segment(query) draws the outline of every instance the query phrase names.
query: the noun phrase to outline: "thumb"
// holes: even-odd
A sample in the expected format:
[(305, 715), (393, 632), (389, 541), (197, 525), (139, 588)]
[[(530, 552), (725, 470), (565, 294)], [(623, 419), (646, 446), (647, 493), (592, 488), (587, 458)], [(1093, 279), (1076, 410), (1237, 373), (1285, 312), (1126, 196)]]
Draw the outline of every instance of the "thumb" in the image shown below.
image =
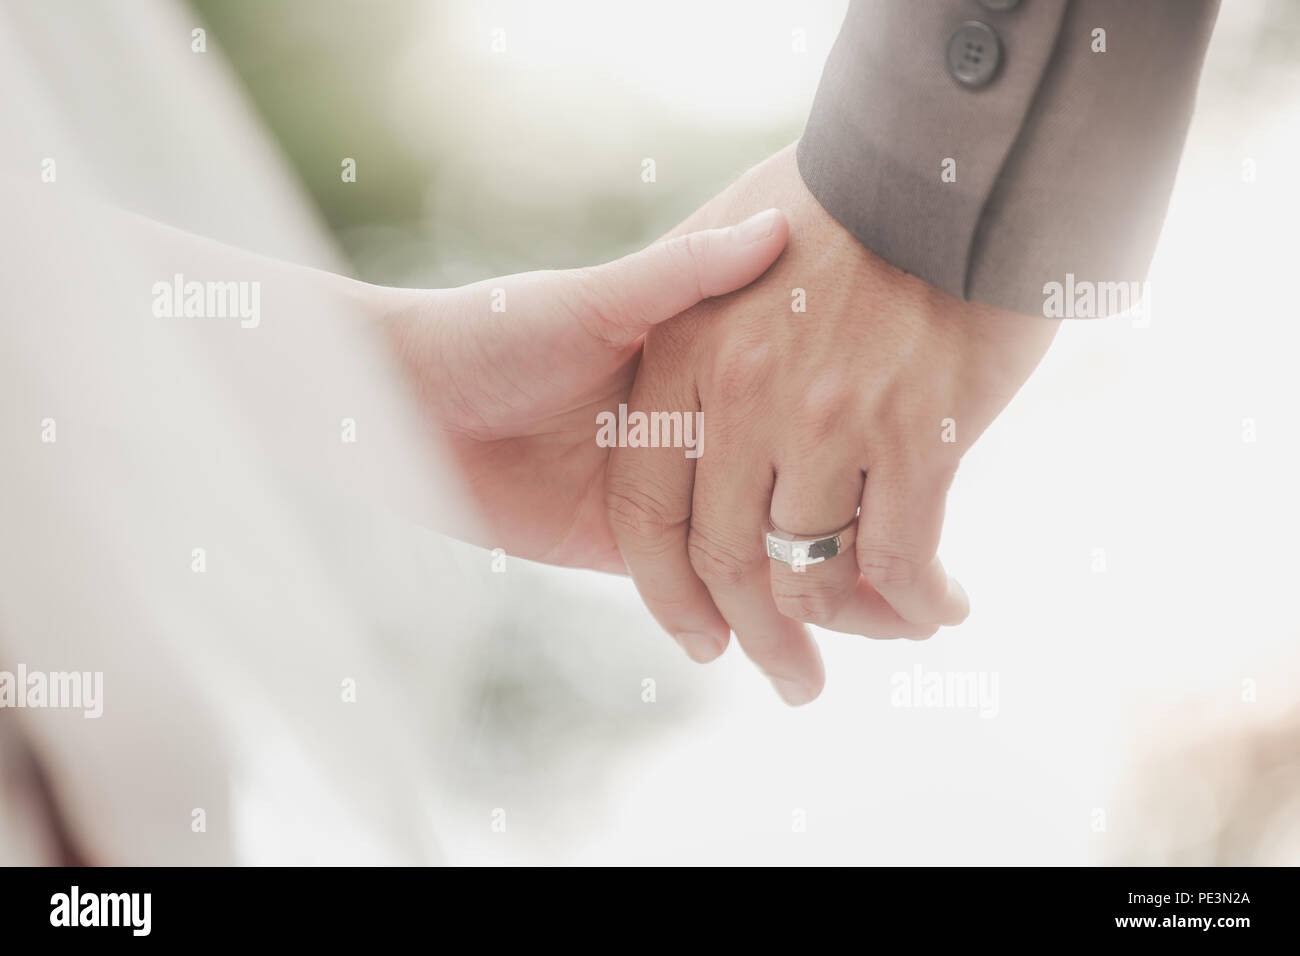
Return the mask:
[(653, 326), (686, 310), (706, 298), (721, 295), (745, 286), (762, 274), (780, 254), (789, 239), (789, 226), (781, 211), (772, 207), (733, 226), (684, 234), (658, 243), (613, 262), (580, 272), (587, 302), (597, 319), (599, 337), (619, 347), (633, 344)]

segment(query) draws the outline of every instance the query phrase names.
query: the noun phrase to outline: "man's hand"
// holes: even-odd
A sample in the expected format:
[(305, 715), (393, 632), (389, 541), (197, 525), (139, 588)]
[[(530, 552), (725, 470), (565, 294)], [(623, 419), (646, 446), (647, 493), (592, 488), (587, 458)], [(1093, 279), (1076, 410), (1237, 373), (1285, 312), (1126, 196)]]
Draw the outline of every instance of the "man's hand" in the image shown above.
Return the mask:
[[(1044, 354), (1055, 333), (1056, 324), (954, 299), (873, 256), (822, 209), (801, 182), (791, 146), (759, 166), (687, 220), (682, 230), (735, 220), (767, 206), (784, 208), (791, 223), (790, 247), (761, 280), (732, 295), (702, 304), (648, 334), (629, 405), (631, 411), (704, 411), (704, 454), (697, 460), (685, 459), (680, 449), (628, 448), (614, 451), (608, 482), (609, 519), (623, 557), (649, 609), (695, 661), (712, 660), (726, 647), (729, 627), (788, 704), (815, 699), (824, 684), (823, 664), (804, 622), (870, 637), (924, 638), (968, 615), (967, 597), (936, 557), (945, 497), (961, 456), (1013, 396)], [(861, 508), (855, 552), (797, 570), (766, 558), (764, 536), (770, 528), (807, 536), (833, 531), (850, 523)]]

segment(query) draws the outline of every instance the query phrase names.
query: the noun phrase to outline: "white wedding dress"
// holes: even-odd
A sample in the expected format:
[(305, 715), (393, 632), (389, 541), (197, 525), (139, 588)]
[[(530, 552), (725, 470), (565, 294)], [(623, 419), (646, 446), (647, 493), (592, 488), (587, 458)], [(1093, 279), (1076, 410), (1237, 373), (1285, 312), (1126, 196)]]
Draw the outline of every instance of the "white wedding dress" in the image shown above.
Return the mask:
[[(413, 666), (394, 650), (393, 633), (451, 645), (473, 630), (474, 585), (459, 572), (454, 547), (409, 520), (439, 485), (379, 352), (347, 310), (303, 275), (248, 253), (338, 271), (342, 259), (240, 93), (219, 53), (190, 50), (191, 12), (170, 0), (90, 3), (0, 3), (0, 270), (0, 670), (103, 672), (103, 716), (89, 719), (76, 709), (0, 708), (0, 864), (57, 862), (70, 846), (90, 863), (423, 863), (440, 859), (432, 822), (438, 803), (428, 715), (457, 706), (453, 668)], [(151, 287), (179, 273), (197, 280), (261, 282), (261, 322), (255, 329), (227, 319), (163, 319), (151, 313)], [(426, 698), (420, 723), (409, 719), (416, 694)], [(342, 438), (343, 420), (355, 422), (356, 442)]]

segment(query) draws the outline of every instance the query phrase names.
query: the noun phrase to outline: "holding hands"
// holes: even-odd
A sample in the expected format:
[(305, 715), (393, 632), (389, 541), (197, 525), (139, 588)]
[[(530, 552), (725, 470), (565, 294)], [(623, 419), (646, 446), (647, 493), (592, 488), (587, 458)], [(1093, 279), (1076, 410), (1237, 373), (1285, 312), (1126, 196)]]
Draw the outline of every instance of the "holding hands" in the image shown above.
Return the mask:
[(608, 449), (597, 443), (597, 415), (627, 401), (646, 331), (709, 297), (726, 294), (752, 281), (773, 263), (789, 238), (786, 218), (771, 208), (730, 226), (683, 234), (606, 265), (580, 269), (526, 273), (442, 291), (367, 288), (367, 295), (381, 298), (371, 313), (382, 317), (384, 333), (417, 394), (423, 414), (440, 446), (450, 451), (485, 523), (485, 547), (501, 546), (515, 556), (560, 565), (626, 573), (606, 515)]
[[(951, 297), (879, 260), (823, 210), (802, 183), (791, 146), (757, 167), (690, 218), (682, 228), (700, 228), (772, 204), (786, 210), (792, 234), (787, 252), (761, 279), (734, 295), (704, 303), (649, 332), (631, 398), (632, 409), (700, 408), (704, 413), (707, 452), (696, 462), (662, 449), (617, 449), (609, 467), (610, 524), (648, 609), (695, 660), (710, 661), (724, 650), (730, 629), (789, 704), (815, 699), (825, 682), (820, 657), (805, 624), (878, 638), (924, 638), (967, 617), (967, 597), (936, 556), (948, 486), (964, 453), (1026, 380), (1054, 338), (1056, 324)], [(787, 562), (769, 556), (764, 537), (772, 530), (812, 543), (843, 529), (843, 553), (820, 561), (815, 543)]]
[[(721, 655), (732, 633), (789, 704), (803, 704), (820, 694), (825, 674), (807, 624), (878, 638), (924, 638), (968, 615), (967, 597), (936, 557), (947, 490), (961, 456), (1016, 392), (1049, 346), (1056, 324), (953, 298), (875, 258), (819, 206), (801, 182), (790, 147), (759, 166), (687, 220), (671, 238), (603, 267), (519, 275), (438, 293), (393, 292), (384, 328), (417, 390), (428, 421), (455, 457), (488, 523), (491, 545), (537, 561), (630, 573), (649, 609), (695, 661)], [(596, 440), (598, 418), (625, 403), (634, 414), (703, 412), (704, 453), (695, 459), (678, 447), (605, 447)]]

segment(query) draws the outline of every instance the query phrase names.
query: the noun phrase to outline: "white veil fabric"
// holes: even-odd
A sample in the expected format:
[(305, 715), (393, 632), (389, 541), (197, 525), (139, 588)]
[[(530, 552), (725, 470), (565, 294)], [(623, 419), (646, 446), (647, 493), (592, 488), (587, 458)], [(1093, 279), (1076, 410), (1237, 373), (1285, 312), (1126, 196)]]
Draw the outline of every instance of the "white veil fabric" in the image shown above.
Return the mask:
[[(411, 716), (413, 695), (454, 698), (451, 672), (413, 672), (385, 635), (450, 640), (471, 630), (473, 597), (438, 535), (410, 527), (432, 505), (458, 507), (344, 282), (270, 257), (336, 271), (340, 258), (216, 54), (190, 52), (191, 15), (167, 0), (111, 4), (7, 1), (0, 16), (0, 408), (0, 672), (102, 675), (102, 716), (72, 707), (0, 707), (0, 863), (57, 862), (53, 817), (86, 862), (110, 864), (427, 863), (441, 859), (433, 825), (438, 797), (423, 729)], [(160, 287), (197, 281), (259, 291), (257, 323), (239, 315), (160, 316)]]

